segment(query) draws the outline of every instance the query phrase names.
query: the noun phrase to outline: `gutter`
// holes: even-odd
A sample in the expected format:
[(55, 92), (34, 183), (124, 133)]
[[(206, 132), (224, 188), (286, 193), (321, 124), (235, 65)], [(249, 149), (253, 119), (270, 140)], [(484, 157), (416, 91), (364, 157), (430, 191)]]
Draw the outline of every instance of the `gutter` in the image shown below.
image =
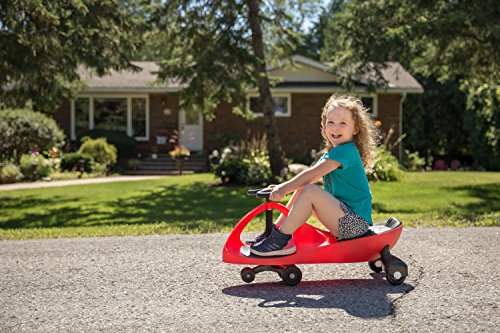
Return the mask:
[[(406, 98), (407, 93), (403, 93), (400, 101), (399, 118), (399, 137), (401, 137), (403, 133), (402, 131), (403, 123), (403, 103)], [(403, 144), (404, 140), (401, 140), (399, 147), (399, 160), (400, 164), (402, 162), (403, 152)]]

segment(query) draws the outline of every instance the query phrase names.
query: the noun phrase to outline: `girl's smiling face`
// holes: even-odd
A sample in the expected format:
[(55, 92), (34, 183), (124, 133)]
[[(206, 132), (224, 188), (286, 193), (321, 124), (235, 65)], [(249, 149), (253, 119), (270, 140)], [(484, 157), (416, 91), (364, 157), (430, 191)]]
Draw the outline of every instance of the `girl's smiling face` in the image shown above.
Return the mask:
[(355, 126), (352, 114), (349, 110), (341, 107), (335, 107), (327, 112), (326, 117), (324, 129), (326, 137), (327, 137), (334, 147), (348, 142), (353, 140), (353, 136), (357, 134), (357, 130)]

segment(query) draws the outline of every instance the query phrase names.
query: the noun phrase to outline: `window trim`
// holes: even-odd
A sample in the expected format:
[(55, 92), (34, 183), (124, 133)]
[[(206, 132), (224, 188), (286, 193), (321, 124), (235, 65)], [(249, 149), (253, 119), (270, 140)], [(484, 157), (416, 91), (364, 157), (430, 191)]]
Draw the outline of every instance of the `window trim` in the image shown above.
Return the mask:
[[(285, 114), (276, 114), (276, 111), (275, 113), (275, 117), (284, 118), (291, 117), (292, 115), (292, 104), (291, 99), (292, 101), (292, 94), (290, 93), (286, 93), (278, 92), (276, 93), (271, 93), (271, 94), (273, 98), (280, 97), (286, 97), (287, 99), (287, 106), (288, 112)], [(255, 113), (250, 110), (250, 98), (258, 98), (260, 94), (256, 93), (250, 93), (248, 94), (247, 95), (247, 110), (248, 110), (256, 117), (263, 117), (263, 113)]]
[[(149, 94), (83, 94), (76, 97), (77, 98), (89, 98), (89, 130), (94, 129), (94, 98), (125, 98), (127, 101), (127, 110), (126, 114), (127, 118), (127, 129), (126, 133), (128, 136), (132, 136), (132, 98), (144, 98), (146, 101), (146, 131), (145, 136), (134, 138), (138, 141), (149, 141), (150, 137), (150, 107)], [(71, 140), (76, 140), (75, 107), (75, 99), (72, 98), (70, 108), (70, 132)]]

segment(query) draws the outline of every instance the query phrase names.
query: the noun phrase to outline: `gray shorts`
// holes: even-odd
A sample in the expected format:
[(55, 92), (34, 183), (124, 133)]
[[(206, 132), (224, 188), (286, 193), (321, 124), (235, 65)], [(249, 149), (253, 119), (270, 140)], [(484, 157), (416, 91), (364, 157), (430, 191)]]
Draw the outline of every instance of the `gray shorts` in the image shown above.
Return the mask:
[(364, 234), (368, 231), (369, 227), (369, 223), (365, 220), (359, 216), (354, 213), (344, 202), (340, 202), (342, 208), (345, 214), (345, 216), (339, 219), (339, 237), (337, 237), (337, 240), (344, 240), (358, 237)]

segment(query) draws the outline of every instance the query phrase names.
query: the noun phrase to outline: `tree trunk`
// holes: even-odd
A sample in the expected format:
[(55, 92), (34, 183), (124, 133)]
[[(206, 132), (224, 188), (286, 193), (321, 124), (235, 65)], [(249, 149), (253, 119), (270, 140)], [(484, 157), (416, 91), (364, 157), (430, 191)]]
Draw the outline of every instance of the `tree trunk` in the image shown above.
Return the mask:
[(258, 81), (259, 99), (259, 110), (263, 113), (265, 120), (265, 126), (267, 138), (267, 146), (269, 153), (271, 170), (274, 178), (279, 175), (285, 164), (276, 124), (276, 120), (274, 112), (274, 104), (271, 93), (269, 81), (267, 73), (260, 17), (259, 12), (259, 0), (247, 0), (249, 10), (248, 19), (250, 24), (252, 35), (252, 46), (254, 53), (259, 60), (257, 70), (259, 77)]

